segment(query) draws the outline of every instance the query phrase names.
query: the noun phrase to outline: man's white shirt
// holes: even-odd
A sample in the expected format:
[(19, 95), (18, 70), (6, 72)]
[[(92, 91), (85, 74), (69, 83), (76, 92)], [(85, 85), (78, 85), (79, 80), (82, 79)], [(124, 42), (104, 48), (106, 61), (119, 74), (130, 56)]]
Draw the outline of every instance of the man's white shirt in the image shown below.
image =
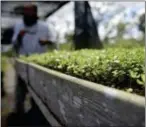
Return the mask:
[(17, 38), (20, 31), (23, 30), (27, 31), (24, 36), (22, 40), (22, 44), (19, 51), (19, 54), (23, 55), (27, 54), (40, 53), (46, 52), (48, 50), (48, 46), (46, 45), (40, 45), (39, 41), (42, 40), (46, 40), (50, 41), (55, 42), (55, 38), (56, 39), (54, 35), (47, 25), (43, 21), (39, 21), (34, 25), (30, 27), (26, 27), (23, 22), (22, 20), (21, 22), (17, 23), (14, 27), (14, 33), (12, 38), (12, 42), (13, 44), (17, 43)]

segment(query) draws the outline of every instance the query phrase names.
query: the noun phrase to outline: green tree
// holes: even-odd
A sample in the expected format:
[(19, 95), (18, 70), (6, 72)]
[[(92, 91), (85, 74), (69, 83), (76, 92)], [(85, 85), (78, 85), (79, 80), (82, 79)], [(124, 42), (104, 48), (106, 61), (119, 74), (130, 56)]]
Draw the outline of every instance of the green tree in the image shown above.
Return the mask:
[(126, 24), (122, 23), (119, 23), (117, 26), (117, 36), (118, 38), (122, 38), (123, 35), (125, 31)]
[(65, 38), (68, 44), (69, 43), (71, 42), (72, 44), (73, 40), (74, 33), (70, 33), (65, 35)]
[(144, 13), (140, 16), (139, 21), (139, 22), (138, 26), (140, 31), (144, 33), (142, 34), (145, 34), (145, 13)]

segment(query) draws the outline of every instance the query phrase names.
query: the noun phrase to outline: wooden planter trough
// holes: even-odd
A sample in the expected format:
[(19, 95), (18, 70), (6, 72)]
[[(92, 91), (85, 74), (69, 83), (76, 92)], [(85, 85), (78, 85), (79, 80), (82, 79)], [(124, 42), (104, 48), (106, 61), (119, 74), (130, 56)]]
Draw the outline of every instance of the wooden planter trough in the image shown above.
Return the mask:
[[(35, 64), (29, 63), (19, 60), (16, 61), (17, 72), (23, 79), (26, 83), (29, 91), (36, 102), (40, 108), (46, 118), (53, 126), (57, 126), (80, 127), (86, 126), (99, 127), (97, 126), (106, 127), (113, 127), (111, 126), (120, 127), (145, 127), (145, 101), (144, 97), (128, 93), (108, 87), (83, 80), (54, 71), (40, 66)], [(52, 116), (54, 117), (50, 117), (50, 113)]]

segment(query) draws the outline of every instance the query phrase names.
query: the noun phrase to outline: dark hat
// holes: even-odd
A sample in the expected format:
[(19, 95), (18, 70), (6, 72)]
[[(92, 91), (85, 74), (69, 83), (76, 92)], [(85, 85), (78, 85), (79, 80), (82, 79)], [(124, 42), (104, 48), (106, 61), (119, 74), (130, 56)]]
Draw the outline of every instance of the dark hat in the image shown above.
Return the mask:
[(36, 15), (37, 15), (37, 10), (38, 12), (37, 6), (34, 4), (26, 4), (25, 6), (24, 4), (24, 9), (23, 14)]

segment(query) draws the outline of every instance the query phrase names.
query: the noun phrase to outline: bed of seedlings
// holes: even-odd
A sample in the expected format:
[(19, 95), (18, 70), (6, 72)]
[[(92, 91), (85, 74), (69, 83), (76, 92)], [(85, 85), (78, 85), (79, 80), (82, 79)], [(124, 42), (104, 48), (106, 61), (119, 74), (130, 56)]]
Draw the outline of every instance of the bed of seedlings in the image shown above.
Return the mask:
[(91, 50), (87, 49), (75, 51), (58, 51), (50, 52), (42, 54), (35, 54), (28, 57), (26, 57), (22, 56), (22, 59), (29, 62), (32, 62), (50, 69), (56, 70), (63, 73), (93, 82), (115, 88), (120, 89), (125, 91), (143, 96), (144, 96), (145, 91), (145, 87), (144, 62), (144, 48), (135, 48), (131, 49), (121, 48), (108, 48), (110, 49), (98, 50)]

